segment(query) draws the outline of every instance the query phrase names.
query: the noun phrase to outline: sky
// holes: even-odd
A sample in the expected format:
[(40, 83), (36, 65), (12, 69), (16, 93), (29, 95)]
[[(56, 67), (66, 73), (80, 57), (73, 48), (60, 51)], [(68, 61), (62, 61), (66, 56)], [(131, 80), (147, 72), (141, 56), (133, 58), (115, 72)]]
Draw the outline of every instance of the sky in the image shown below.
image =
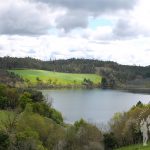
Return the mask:
[(121, 64), (146, 66), (150, 64), (150, 1), (148, 0), (0, 0), (0, 56), (23, 57), (32, 57), (43, 60), (56, 59), (81, 58), (115, 61)]

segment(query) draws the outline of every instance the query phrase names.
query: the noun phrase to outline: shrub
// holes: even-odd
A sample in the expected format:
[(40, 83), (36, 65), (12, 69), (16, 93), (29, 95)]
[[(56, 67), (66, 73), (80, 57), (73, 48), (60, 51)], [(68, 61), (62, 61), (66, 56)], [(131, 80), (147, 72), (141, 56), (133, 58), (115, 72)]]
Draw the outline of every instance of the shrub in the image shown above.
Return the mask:
[(1, 96), (0, 97), (0, 109), (4, 109), (7, 108), (8, 104), (8, 100), (7, 97)]
[(66, 134), (66, 143), (65, 148), (74, 150), (72, 149), (82, 150), (86, 149), (88, 150), (93, 149), (97, 150), (99, 149), (103, 149), (103, 147), (102, 140), (103, 142), (103, 137), (101, 133), (96, 126), (90, 124), (86, 122), (82, 119), (80, 121), (76, 121), (74, 125), (68, 128)]
[(17, 132), (16, 134), (16, 138), (15, 147), (22, 150), (32, 149), (33, 150), (45, 150), (45, 149), (42, 144), (43, 143), (39, 140), (39, 136), (37, 132), (30, 128), (27, 128), (23, 131)]
[(50, 107), (44, 102), (36, 102), (38, 103), (33, 103), (32, 105), (33, 109), (33, 113), (34, 112), (46, 117), (50, 117)]
[(7, 149), (9, 146), (10, 140), (9, 142), (9, 137), (5, 132), (1, 131), (0, 132), (0, 150), (7, 150)]
[(19, 103), (20, 105), (23, 110), (24, 110), (27, 104), (32, 102), (31, 95), (30, 93), (26, 92), (25, 92), (20, 96)]
[(0, 85), (0, 95), (1, 99), (0, 97), (1, 101), (1, 104), (6, 102), (7, 104), (6, 103), (5, 108), (9, 108), (13, 109), (17, 107), (18, 105), (19, 94), (16, 88), (12, 88), (2, 85)]
[(112, 132), (110, 133), (105, 133), (104, 135), (104, 139), (105, 149), (110, 150), (115, 149), (113, 148), (117, 147), (117, 141), (113, 133)]
[(43, 116), (50, 118), (56, 122), (58, 124), (62, 124), (63, 122), (63, 118), (60, 112), (56, 111), (55, 109), (50, 107), (46, 102), (42, 102), (38, 103), (34, 103), (32, 104), (33, 110), (33, 112), (37, 113)]
[(62, 114), (53, 108), (51, 108), (50, 111), (50, 118), (54, 120), (56, 123), (61, 124), (63, 123), (63, 119)]
[(27, 92), (31, 94), (31, 97), (30, 97), (33, 101), (34, 102), (40, 102), (44, 101), (44, 97), (41, 91), (31, 90), (33, 89), (29, 89), (24, 91)]

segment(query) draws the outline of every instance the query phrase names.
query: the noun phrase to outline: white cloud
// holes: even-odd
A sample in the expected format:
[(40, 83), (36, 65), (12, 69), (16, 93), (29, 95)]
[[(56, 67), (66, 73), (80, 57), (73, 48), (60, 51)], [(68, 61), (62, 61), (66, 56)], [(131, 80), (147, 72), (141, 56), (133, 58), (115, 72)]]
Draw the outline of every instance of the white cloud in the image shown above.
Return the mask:
[[(125, 11), (117, 13), (109, 13), (113, 12), (114, 8), (108, 8), (112, 6), (107, 5), (108, 12), (106, 8), (104, 12), (95, 11), (100, 14), (93, 15), (93, 7), (97, 5), (95, 3), (91, 8), (88, 2), (85, 9), (82, 4), (82, 12), (80, 15), (80, 10), (77, 14), (77, 8), (74, 8), (71, 14), (69, 14), (70, 10), (68, 5), (69, 3), (62, 7), (55, 6), (40, 2), (35, 2), (35, 0), (7, 0), (3, 1), (0, 1), (0, 19), (4, 21), (0, 21), (0, 56), (5, 56), (22, 57), (29, 56), (41, 59), (47, 60), (50, 58), (64, 58), (64, 59), (73, 57), (92, 58), (116, 61), (122, 64), (150, 65), (150, 50), (150, 23), (149, 19), (150, 7), (149, 9), (150, 2), (147, 0), (139, 0), (135, 7), (131, 4), (127, 12)], [(87, 25), (87, 20), (91, 21), (89, 17), (96, 18), (101, 18), (102, 16), (114, 24), (107, 24), (102, 26), (97, 23), (95, 29)], [(114, 5), (119, 10), (120, 7), (116, 4)], [(123, 5), (121, 5), (121, 9), (123, 9)], [(83, 27), (82, 28), (76, 28), (78, 27)], [(65, 30), (68, 31), (66, 34)], [(64, 21), (64, 16), (66, 18)]]
[(0, 34), (9, 35), (36, 35), (47, 34), (49, 29), (55, 26), (55, 19), (62, 14), (62, 12), (52, 9), (49, 8), (46, 4), (40, 3), (32, 3), (27, 0), (4, 0), (0, 1)]
[[(115, 41), (108, 43), (105, 44), (101, 43), (92, 42), (84, 38), (62, 37), (58, 37), (54, 35), (47, 35), (45, 36), (41, 36), (37, 38), (24, 36), (23, 37), (17, 36), (13, 36), (10, 38), (7, 36), (0, 37), (0, 41), (2, 41), (1, 48), (3, 48), (3, 52), (2, 54), (0, 50), (1, 56), (9, 55), (10, 56), (16, 57), (14, 56), (21, 57), (30, 56), (41, 59), (47, 60), (50, 58), (63, 58), (65, 59), (74, 57), (77, 58), (94, 58), (104, 60), (109, 60), (116, 61), (122, 64), (127, 64), (134, 65), (132, 64), (141, 65), (149, 65), (150, 51), (148, 51), (149, 48), (150, 38), (141, 38), (133, 40), (119, 41)], [(35, 52), (31, 54), (29, 50), (33, 49), (34, 51)]]

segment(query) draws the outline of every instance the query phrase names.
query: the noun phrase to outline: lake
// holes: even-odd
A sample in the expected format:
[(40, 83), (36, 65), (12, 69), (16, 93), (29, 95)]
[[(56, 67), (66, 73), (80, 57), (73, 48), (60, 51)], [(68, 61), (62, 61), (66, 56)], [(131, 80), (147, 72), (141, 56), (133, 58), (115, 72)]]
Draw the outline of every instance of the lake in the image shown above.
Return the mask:
[(70, 89), (72, 90), (64, 89), (59, 90), (61, 89), (57, 90), (42, 90), (43, 94), (47, 97), (48, 101), (52, 101), (52, 103), (53, 107), (60, 111), (64, 117), (64, 121), (68, 123), (73, 123), (73, 122), (82, 118), (90, 122), (99, 124), (103, 123), (106, 124), (112, 117), (116, 112), (121, 112), (129, 110), (132, 106), (137, 104), (138, 100), (144, 103), (149, 103), (150, 101), (150, 95), (146, 94), (142, 94), (132, 93), (125, 92), (112, 90), (92, 89)]

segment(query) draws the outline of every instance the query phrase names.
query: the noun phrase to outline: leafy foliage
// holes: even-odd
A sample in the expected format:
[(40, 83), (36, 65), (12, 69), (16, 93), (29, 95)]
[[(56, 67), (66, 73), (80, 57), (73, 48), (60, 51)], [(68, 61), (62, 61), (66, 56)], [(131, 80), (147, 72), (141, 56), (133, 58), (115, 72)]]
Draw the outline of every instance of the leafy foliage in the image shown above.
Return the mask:
[(115, 144), (119, 146), (124, 146), (133, 144), (142, 143), (142, 134), (140, 130), (140, 121), (147, 118), (150, 113), (150, 106), (149, 104), (145, 105), (140, 102), (138, 102), (137, 105), (132, 107), (128, 112), (120, 113), (116, 113), (111, 121), (110, 125), (111, 129), (111, 133), (113, 134), (113, 139), (116, 139), (117, 143)]
[[(67, 125), (63, 122), (63, 118), (60, 112), (51, 107), (44, 99), (40, 92), (32, 90), (27, 90), (12, 88), (4, 85), (0, 85), (0, 105), (2, 110), (0, 112), (0, 150), (53, 150), (88, 150), (95, 149), (99, 150), (103, 149), (103, 138), (102, 134), (97, 127), (88, 123), (83, 120), (78, 121), (73, 125)], [(13, 101), (16, 105), (11, 105), (10, 96)], [(10, 109), (11, 107), (11, 111), (6, 111), (6, 109)]]
[(1, 131), (0, 132), (0, 150), (3, 150), (8, 148), (10, 141), (9, 142), (9, 137), (5, 132)]

